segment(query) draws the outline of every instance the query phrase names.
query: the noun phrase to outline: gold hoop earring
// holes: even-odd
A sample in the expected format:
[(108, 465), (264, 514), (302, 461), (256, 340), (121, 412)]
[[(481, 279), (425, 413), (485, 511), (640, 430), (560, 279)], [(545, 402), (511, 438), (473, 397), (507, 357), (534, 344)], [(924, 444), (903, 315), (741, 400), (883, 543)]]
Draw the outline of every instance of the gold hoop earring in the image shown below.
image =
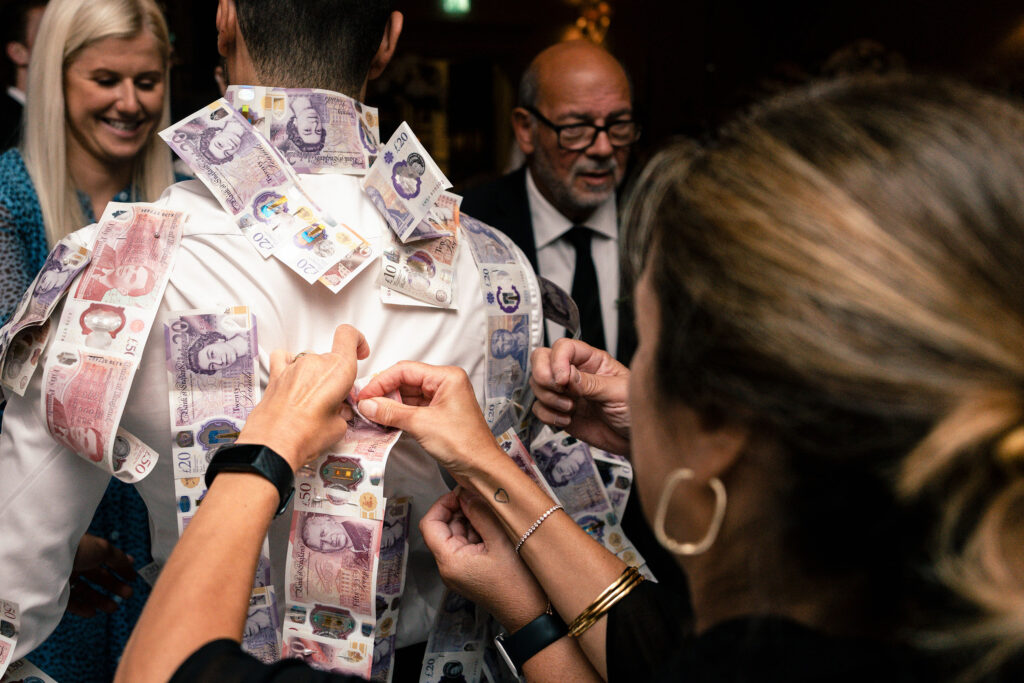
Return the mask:
[(665, 524), (669, 503), (675, 488), (683, 481), (693, 480), (695, 475), (692, 469), (678, 468), (671, 473), (662, 491), (657, 508), (653, 528), (656, 539), (666, 549), (675, 554), (690, 556), (701, 554), (707, 551), (715, 541), (720, 530), (725, 515), (727, 500), (725, 486), (718, 477), (712, 478), (708, 482), (715, 495), (715, 507), (710, 525), (704, 537), (696, 543), (680, 542), (668, 536), (665, 530)]

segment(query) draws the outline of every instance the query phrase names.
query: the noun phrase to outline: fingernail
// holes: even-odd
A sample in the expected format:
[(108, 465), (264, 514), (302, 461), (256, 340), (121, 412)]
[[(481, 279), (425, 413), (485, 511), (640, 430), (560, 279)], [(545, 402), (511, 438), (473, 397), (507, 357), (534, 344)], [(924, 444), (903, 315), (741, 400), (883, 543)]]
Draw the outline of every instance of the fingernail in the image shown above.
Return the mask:
[(376, 417), (378, 410), (378, 403), (372, 399), (366, 399), (358, 402), (359, 411), (367, 418), (372, 419)]
[(582, 378), (581, 374), (578, 369), (577, 370), (574, 366), (571, 370), (571, 376), (573, 383), (579, 384)]

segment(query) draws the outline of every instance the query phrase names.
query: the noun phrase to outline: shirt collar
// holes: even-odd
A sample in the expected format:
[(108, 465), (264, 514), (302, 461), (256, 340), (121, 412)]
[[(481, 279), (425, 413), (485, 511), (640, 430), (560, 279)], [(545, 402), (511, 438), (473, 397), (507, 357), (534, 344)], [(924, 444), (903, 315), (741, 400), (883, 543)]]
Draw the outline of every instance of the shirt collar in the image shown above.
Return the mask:
[[(529, 169), (526, 170), (526, 182), (535, 242), (539, 250), (560, 238), (572, 228), (575, 224), (559, 212), (542, 194), (536, 184)], [(618, 231), (615, 193), (600, 205), (584, 224), (599, 234), (610, 239), (616, 239)]]
[(26, 102), (26, 97), (24, 92), (13, 86), (9, 86), (7, 89), (7, 93), (10, 97), (18, 102), (24, 106)]

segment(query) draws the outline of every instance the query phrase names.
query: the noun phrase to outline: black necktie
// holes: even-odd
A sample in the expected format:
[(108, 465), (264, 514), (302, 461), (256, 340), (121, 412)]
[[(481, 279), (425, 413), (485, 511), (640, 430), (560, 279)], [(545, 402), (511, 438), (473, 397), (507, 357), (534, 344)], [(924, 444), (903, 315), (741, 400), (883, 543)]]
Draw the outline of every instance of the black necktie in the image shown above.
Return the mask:
[(579, 309), (581, 324), (581, 339), (594, 347), (601, 349), (606, 348), (597, 277), (591, 250), (591, 241), (594, 233), (590, 228), (583, 226), (574, 226), (565, 234), (565, 238), (573, 245), (576, 254), (575, 265), (571, 294)]

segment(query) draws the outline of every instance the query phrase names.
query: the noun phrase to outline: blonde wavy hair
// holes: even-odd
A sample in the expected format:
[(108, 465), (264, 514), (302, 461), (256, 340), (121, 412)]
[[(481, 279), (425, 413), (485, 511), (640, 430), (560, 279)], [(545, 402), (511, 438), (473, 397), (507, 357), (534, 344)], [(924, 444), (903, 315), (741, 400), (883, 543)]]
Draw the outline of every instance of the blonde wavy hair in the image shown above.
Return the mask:
[(809, 576), (858, 578), (856, 599), (872, 635), (936, 648), (931, 654), (968, 666), (964, 678), (979, 677), (1024, 650), (1024, 115), (1015, 104), (962, 84), (929, 77), (861, 77), (815, 85), (773, 100), (723, 131), (713, 144), (678, 143), (661, 152), (644, 170), (628, 207), (625, 249), (635, 275), (646, 267), (663, 322), (657, 349), (657, 392), (664, 400), (692, 406), (707, 424), (740, 420), (773, 440), (785, 465), (779, 505), (786, 552)]
[[(21, 149), (41, 206), (47, 239), (49, 246), (86, 223), (67, 165), (67, 125), (64, 92), (64, 71), (83, 49), (96, 42), (109, 38), (131, 39), (144, 31), (152, 32), (163, 52), (166, 80), (170, 54), (169, 32), (163, 15), (155, 0), (51, 0), (42, 18), (28, 73), (24, 139)], [(170, 152), (155, 133), (141, 151), (133, 169), (132, 180), (133, 200), (153, 200), (174, 181)], [(156, 130), (166, 127), (170, 122), (169, 89), (165, 88), (163, 114)]]

